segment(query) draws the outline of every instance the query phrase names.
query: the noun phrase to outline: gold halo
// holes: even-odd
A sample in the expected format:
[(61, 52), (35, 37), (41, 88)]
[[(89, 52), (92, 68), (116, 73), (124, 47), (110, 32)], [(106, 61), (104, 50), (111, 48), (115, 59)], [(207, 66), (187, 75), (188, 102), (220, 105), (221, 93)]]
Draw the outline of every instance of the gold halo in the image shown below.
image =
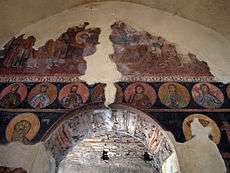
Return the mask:
[(167, 82), (169, 83), (165, 83), (160, 86), (158, 93), (158, 95), (160, 99), (161, 103), (170, 108), (174, 108), (173, 107), (164, 102), (164, 97), (168, 95), (168, 86), (171, 85), (175, 85), (175, 86), (177, 89), (178, 93), (182, 95), (184, 97), (184, 101), (183, 105), (178, 106), (178, 108), (182, 108), (187, 107), (190, 101), (190, 95), (188, 91), (185, 86), (182, 85), (178, 83), (174, 82)]
[[(190, 140), (192, 138), (192, 134), (190, 125), (192, 121), (193, 121), (195, 117), (196, 118), (200, 121), (199, 122), (203, 120), (204, 121), (208, 122), (207, 126), (204, 127), (209, 127), (211, 130), (211, 135), (213, 139), (212, 139), (214, 143), (219, 144), (221, 136), (220, 130), (219, 129), (217, 125), (213, 120), (206, 116), (202, 114), (193, 114), (189, 116), (184, 119), (183, 124), (183, 132), (186, 140)], [(202, 124), (201, 122), (202, 126), (205, 126)]]
[(9, 123), (6, 129), (6, 138), (9, 143), (10, 141), (11, 143), (12, 139), (14, 128), (16, 124), (17, 123), (23, 120), (29, 121), (31, 123), (31, 127), (29, 131), (26, 135), (25, 137), (29, 140), (31, 141), (36, 135), (38, 132), (40, 128), (40, 122), (38, 118), (35, 114), (31, 113), (23, 113), (21, 114), (20, 114), (13, 118)]

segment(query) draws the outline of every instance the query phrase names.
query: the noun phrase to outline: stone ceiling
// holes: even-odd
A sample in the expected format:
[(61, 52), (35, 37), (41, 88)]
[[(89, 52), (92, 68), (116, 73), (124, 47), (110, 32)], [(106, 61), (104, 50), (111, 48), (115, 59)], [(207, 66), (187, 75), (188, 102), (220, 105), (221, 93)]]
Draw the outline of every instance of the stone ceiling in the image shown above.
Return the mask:
[[(36, 2), (32, 0), (1, 0), (0, 5), (0, 15), (3, 20), (0, 21), (0, 43), (4, 42), (10, 37), (17, 33), (23, 28), (27, 26), (40, 20), (61, 12), (67, 9), (92, 2), (105, 1), (108, 0), (51, 0), (47, 1), (43, 0), (37, 0)], [(189, 20), (197, 22), (205, 26), (213, 29), (220, 33), (224, 36), (230, 41), (230, 0), (165, 0), (122, 0), (126, 1), (144, 5), (150, 7), (162, 10), (185, 18)]]

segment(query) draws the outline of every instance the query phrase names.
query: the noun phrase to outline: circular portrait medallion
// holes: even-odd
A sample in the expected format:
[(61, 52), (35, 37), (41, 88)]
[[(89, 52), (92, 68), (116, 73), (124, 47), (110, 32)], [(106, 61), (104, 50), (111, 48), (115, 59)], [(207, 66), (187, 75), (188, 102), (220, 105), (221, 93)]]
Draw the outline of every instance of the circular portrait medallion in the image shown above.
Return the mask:
[(35, 114), (31, 113), (22, 113), (13, 118), (9, 123), (7, 127), (5, 132), (6, 138), (9, 141), (7, 142), (17, 141), (21, 142), (25, 144), (29, 144), (32, 139), (36, 136), (40, 128), (40, 122), (38, 118)]
[(118, 83), (113, 84), (115, 85), (116, 89), (115, 102), (116, 103), (122, 103), (123, 101), (123, 94), (124, 96), (122, 89), (119, 85)]
[(226, 89), (226, 92), (229, 99), (230, 99), (230, 85), (229, 83)]
[(27, 88), (24, 84), (20, 83), (13, 83), (3, 89), (0, 94), (0, 105), (5, 108), (12, 108), (16, 107), (23, 102), (27, 95)]
[(220, 130), (217, 125), (213, 120), (206, 116), (201, 114), (194, 114), (185, 118), (183, 122), (183, 132), (186, 140), (190, 140), (192, 137), (191, 124), (196, 117), (200, 123), (204, 127), (209, 127), (211, 130), (210, 138), (214, 143), (219, 144), (221, 136)]
[(44, 108), (48, 106), (54, 102), (57, 96), (57, 90), (56, 86), (50, 83), (40, 83), (42, 84), (37, 84), (30, 92), (28, 96), (28, 101), (30, 105), (34, 108)]
[(89, 91), (86, 85), (82, 83), (71, 83), (73, 84), (68, 84), (62, 88), (59, 94), (59, 101), (65, 108), (72, 109), (77, 108), (83, 106), (83, 105), (88, 99), (89, 95)]
[(199, 84), (195, 84), (192, 89), (192, 95), (195, 102), (199, 105), (205, 108), (213, 109), (216, 108), (220, 108), (222, 105), (224, 101), (224, 96), (222, 92), (221, 92), (219, 88), (218, 88), (212, 84), (208, 83), (197, 83)]
[(139, 82), (138, 82), (131, 84), (126, 88), (125, 93), (124, 92), (126, 102), (134, 106), (134, 107), (145, 108), (149, 108), (155, 103), (156, 99), (156, 93), (154, 89), (148, 84)]
[(92, 101), (95, 103), (104, 103), (106, 99), (105, 96), (105, 90), (106, 84), (101, 84), (103, 83), (99, 84), (98, 84), (94, 87), (92, 97)]
[(188, 90), (182, 85), (178, 83), (166, 83), (162, 85), (161, 85), (159, 90), (158, 95), (160, 99), (163, 104), (170, 108), (175, 108), (175, 109), (179, 108), (183, 108), (187, 106), (189, 104), (190, 100), (190, 96)]

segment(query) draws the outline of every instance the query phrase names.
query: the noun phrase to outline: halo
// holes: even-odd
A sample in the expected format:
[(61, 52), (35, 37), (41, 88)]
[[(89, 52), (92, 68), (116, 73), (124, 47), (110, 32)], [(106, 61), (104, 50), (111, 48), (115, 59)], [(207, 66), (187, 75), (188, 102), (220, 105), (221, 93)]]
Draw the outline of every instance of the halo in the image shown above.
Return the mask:
[[(193, 121), (195, 117), (196, 118), (200, 121), (201, 120), (207, 121), (209, 122), (206, 127), (209, 127), (211, 130), (211, 134), (213, 138), (214, 139), (212, 139), (214, 143), (219, 144), (221, 136), (220, 130), (215, 122), (210, 118), (202, 114), (193, 114), (189, 116), (184, 119), (183, 124), (183, 132), (186, 140), (190, 140), (192, 138), (192, 134), (190, 125), (192, 121)], [(202, 125), (203, 127), (203, 124)]]
[(135, 82), (135, 83), (130, 84), (125, 90), (124, 94), (126, 102), (128, 102), (129, 97), (135, 93), (135, 88), (137, 85), (141, 85), (144, 89), (144, 94), (147, 95), (150, 100), (152, 105), (154, 105), (154, 104), (156, 101), (157, 96), (156, 93), (155, 89), (150, 85), (146, 83), (139, 82)]
[(199, 95), (201, 93), (200, 89), (200, 85), (204, 84), (208, 86), (210, 90), (210, 94), (211, 93), (221, 101), (223, 103), (219, 106), (214, 107), (217, 108), (218, 108), (222, 106), (224, 102), (224, 96), (222, 92), (219, 88), (214, 85), (210, 83), (199, 83), (195, 84), (192, 88), (192, 96), (194, 101), (199, 105), (205, 108), (210, 108), (210, 107), (202, 105), (196, 101), (196, 99)]
[(59, 94), (58, 98), (60, 102), (61, 102), (61, 101), (64, 97), (70, 93), (70, 90), (72, 86), (77, 85), (79, 87), (77, 92), (80, 96), (81, 95), (82, 98), (84, 103), (88, 100), (89, 95), (89, 91), (88, 87), (84, 84), (80, 82), (81, 83), (71, 83), (64, 86), (59, 93)]
[(31, 123), (31, 127), (29, 131), (26, 135), (25, 137), (29, 140), (31, 141), (36, 135), (38, 132), (40, 128), (40, 122), (38, 118), (35, 114), (31, 113), (23, 113), (21, 114), (20, 114), (13, 118), (9, 123), (6, 129), (6, 131), (5, 133), (7, 141), (10, 142), (12, 141), (12, 138), (15, 125), (19, 122), (23, 120), (29, 121)]
[[(57, 97), (57, 89), (55, 85), (50, 83), (42, 83), (35, 85), (32, 89), (28, 95), (28, 100), (30, 105), (32, 106), (31, 104), (31, 100), (33, 97), (34, 96), (39, 93), (40, 93), (40, 87), (43, 85), (47, 85), (48, 89), (47, 87), (47, 94), (49, 95), (51, 102), (50, 104), (52, 104), (55, 100)], [(46, 107), (49, 106), (48, 104)]]
[(188, 91), (185, 86), (182, 85), (178, 83), (174, 82), (167, 82), (169, 83), (164, 83), (164, 84), (160, 86), (160, 88), (158, 92), (158, 95), (162, 104), (166, 105), (166, 106), (171, 108), (172, 107), (168, 105), (164, 102), (164, 98), (168, 93), (168, 86), (171, 85), (175, 85), (178, 91), (178, 93), (180, 93), (184, 98), (184, 105), (179, 107), (180, 108), (182, 108), (187, 107), (190, 101), (190, 95)]

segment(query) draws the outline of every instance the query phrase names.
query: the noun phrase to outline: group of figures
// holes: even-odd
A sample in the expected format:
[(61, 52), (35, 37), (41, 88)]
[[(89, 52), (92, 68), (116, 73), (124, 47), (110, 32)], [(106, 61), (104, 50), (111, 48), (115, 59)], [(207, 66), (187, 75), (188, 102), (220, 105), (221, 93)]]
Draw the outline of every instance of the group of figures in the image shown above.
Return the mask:
[[(117, 89), (116, 98), (116, 103), (122, 103), (124, 97), (125, 102), (132, 105), (136, 107), (145, 109), (152, 108), (157, 100), (157, 95), (153, 85), (152, 87), (151, 83), (135, 82), (130, 84), (126, 87), (121, 88), (122, 83), (115, 83)], [(169, 83), (164, 83), (160, 85), (158, 92), (158, 96), (160, 100), (161, 104), (162, 104), (169, 108), (175, 109), (186, 108), (190, 103), (190, 95), (188, 89), (182, 84), (174, 82), (167, 82)], [(220, 89), (213, 84), (209, 83), (197, 83), (192, 85), (191, 93), (192, 97), (196, 104), (204, 108), (211, 109), (219, 108), (223, 105), (225, 100), (224, 95)], [(230, 86), (227, 86), (226, 91), (228, 95), (228, 100), (230, 97)], [(161, 106), (154, 106), (157, 107), (163, 107)]]
[[(32, 108), (39, 109), (45, 108), (51, 105), (58, 98), (60, 104), (65, 108), (69, 109), (73, 109), (78, 108), (82, 106), (89, 100), (90, 92), (88, 86), (83, 83), (79, 82), (77, 83), (71, 83), (66, 85), (60, 89), (59, 94), (57, 86), (51, 83), (41, 83), (37, 84), (31, 89), (29, 93), (26, 84), (20, 83), (14, 83), (9, 85), (2, 89), (0, 93), (0, 106), (4, 108), (15, 108), (22, 104), (27, 97), (27, 101)], [(104, 103), (105, 100), (104, 91), (105, 84), (97, 84), (93, 89), (91, 96), (92, 96), (91, 101), (95, 103)]]
[(143, 76), (147, 76), (151, 79), (154, 78), (176, 76), (180, 76), (186, 80), (194, 78), (212, 79), (213, 75), (212, 75), (206, 62), (200, 61), (196, 58), (196, 55), (189, 53), (186, 55), (180, 54), (176, 48), (176, 46), (163, 38), (159, 36), (154, 36), (147, 32), (143, 31), (138, 31), (132, 27), (122, 21), (118, 21), (111, 26), (112, 32), (109, 39), (113, 42), (114, 53), (110, 55), (111, 60), (115, 62), (117, 66), (118, 71), (122, 73), (125, 76), (134, 77), (138, 77), (143, 78)]
[[(17, 37), (14, 37), (4, 45), (3, 50), (0, 50), (0, 70), (1, 76), (11, 76), (15, 75), (26, 78), (26, 75), (32, 75), (36, 77), (55, 76), (70, 77), (68, 78), (84, 75), (87, 67), (84, 57), (90, 56), (96, 52), (96, 45), (98, 45), (99, 36), (101, 32), (100, 28), (85, 28), (89, 25), (88, 21), (80, 25), (68, 28), (67, 31), (62, 34), (55, 40), (52, 39), (47, 41), (44, 45), (35, 50), (34, 45), (36, 41), (35, 37), (31, 36), (24, 38), (24, 34)], [(190, 53), (186, 55), (180, 54), (175, 45), (169, 42), (160, 36), (154, 36), (145, 31), (138, 31), (133, 28), (124, 22), (118, 21), (111, 26), (112, 32), (109, 39), (113, 42), (114, 53), (110, 57), (111, 60), (116, 63), (118, 71), (122, 73), (123, 76), (137, 76), (141, 77), (146, 76), (150, 78), (177, 76), (187, 79), (199, 78), (207, 80), (208, 79), (212, 79), (213, 77), (206, 62), (199, 61), (194, 54)]]
[(4, 45), (4, 49), (0, 51), (0, 60), (1, 64), (0, 71), (1, 75), (8, 75), (17, 74), (26, 75), (30, 74), (43, 76), (41, 75), (73, 74), (78, 76), (84, 74), (86, 69), (86, 62), (83, 58), (96, 53), (96, 45), (100, 43), (98, 41), (101, 30), (98, 28), (90, 28), (86, 29), (86, 26), (90, 24), (86, 21), (84, 24), (77, 26), (72, 27), (67, 29), (67, 31), (60, 35), (60, 37), (56, 40), (48, 40), (45, 45), (37, 49), (38, 50), (34, 49), (34, 45), (36, 40), (34, 36), (30, 36), (24, 40), (24, 34), (17, 37), (18, 38), (14, 37), (8, 42)]

